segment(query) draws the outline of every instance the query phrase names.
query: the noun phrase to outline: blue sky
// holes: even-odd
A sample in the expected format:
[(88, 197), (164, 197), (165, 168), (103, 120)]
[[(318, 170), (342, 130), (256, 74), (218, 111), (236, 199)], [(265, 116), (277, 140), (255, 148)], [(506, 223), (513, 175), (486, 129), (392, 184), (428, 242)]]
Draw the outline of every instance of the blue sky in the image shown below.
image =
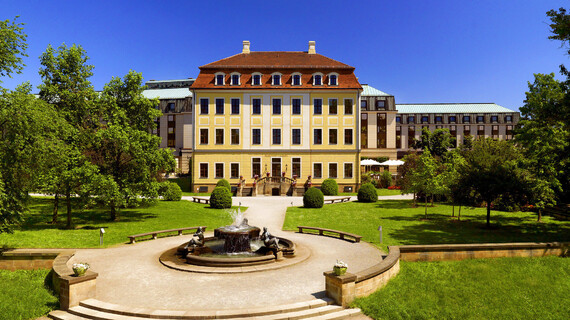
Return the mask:
[(568, 5), (567, 1), (528, 0), (428, 1), (164, 1), (32, 1), (0, 0), (0, 20), (13, 19), (17, 14), (25, 25), (29, 46), (24, 73), (3, 79), (3, 86), (11, 89), (24, 81), (30, 81), (35, 88), (39, 83), (39, 57), (48, 45), (79, 44), (85, 48), (95, 69), (91, 80), (98, 91), (114, 76), (122, 76), (132, 69), (142, 73), (146, 80), (177, 79), (197, 76), (201, 65), (241, 52), (242, 40), (250, 40), (252, 51), (307, 51), (309, 40), (316, 40), (316, 52), (356, 67), (355, 72), (360, 81), (394, 95), (397, 103), (470, 102), (494, 102), (516, 111), (523, 103), (528, 81), (532, 81), (534, 73), (558, 73), (559, 65), (569, 61), (559, 42), (549, 40), (549, 21), (544, 12)]

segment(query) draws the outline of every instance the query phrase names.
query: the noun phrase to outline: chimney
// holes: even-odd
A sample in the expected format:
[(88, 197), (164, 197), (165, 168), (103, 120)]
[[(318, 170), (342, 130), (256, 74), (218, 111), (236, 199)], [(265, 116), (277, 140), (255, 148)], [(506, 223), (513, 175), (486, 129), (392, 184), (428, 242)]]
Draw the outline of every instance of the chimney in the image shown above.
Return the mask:
[(309, 45), (308, 54), (316, 54), (315, 43), (315, 41), (309, 41)]
[(242, 53), (247, 54), (251, 53), (250, 52), (250, 41), (244, 40), (243, 42), (243, 46)]

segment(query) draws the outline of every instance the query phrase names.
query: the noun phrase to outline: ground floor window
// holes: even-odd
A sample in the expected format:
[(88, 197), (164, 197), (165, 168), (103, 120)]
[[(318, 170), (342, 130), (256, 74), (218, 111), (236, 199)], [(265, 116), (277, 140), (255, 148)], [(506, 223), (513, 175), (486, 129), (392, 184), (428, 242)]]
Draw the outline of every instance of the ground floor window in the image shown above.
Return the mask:
[(256, 175), (259, 177), (261, 177), (261, 158), (252, 158), (252, 177), (253, 179)]
[(313, 166), (313, 177), (317, 179), (322, 178), (322, 163), (314, 163)]
[(230, 178), (235, 179), (239, 178), (240, 173), (239, 172), (239, 163), (231, 163), (230, 166)]
[(329, 178), (337, 178), (337, 163), (329, 163)]
[(344, 179), (353, 178), (353, 164), (351, 163), (345, 163), (344, 166)]
[(215, 178), (224, 178), (224, 164), (222, 163), (216, 163), (215, 166)]
[(200, 163), (200, 178), (208, 178), (208, 163)]
[(301, 175), (301, 158), (292, 158), (292, 176), (295, 176), (300, 177)]

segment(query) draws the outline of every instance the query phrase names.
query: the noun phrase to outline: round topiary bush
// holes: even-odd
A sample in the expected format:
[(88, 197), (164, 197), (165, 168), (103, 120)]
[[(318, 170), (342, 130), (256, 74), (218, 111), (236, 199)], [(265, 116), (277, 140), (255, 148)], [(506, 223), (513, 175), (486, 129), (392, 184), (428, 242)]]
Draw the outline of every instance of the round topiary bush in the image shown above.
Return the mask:
[(322, 208), (324, 204), (324, 196), (322, 192), (318, 189), (314, 187), (310, 187), (305, 193), (303, 197), (303, 204), (305, 208)]
[(376, 189), (373, 185), (372, 183), (364, 183), (358, 191), (358, 193), (357, 197), (359, 202), (376, 202), (378, 199), (378, 197)]
[(333, 179), (329, 178), (324, 180), (321, 186), (321, 190), (324, 195), (338, 195), (338, 186), (337, 182)]
[(227, 180), (223, 179), (222, 179), (217, 182), (216, 187), (223, 187), (227, 188), (231, 193), (231, 188), (230, 184)]
[(224, 208), (231, 208), (232, 204), (232, 196), (229, 190), (225, 187), (216, 187), (211, 194), (210, 199), (210, 206), (213, 208), (219, 209)]
[(180, 201), (182, 196), (182, 191), (180, 187), (177, 183), (169, 182), (167, 182), (164, 187), (163, 194), (162, 193), (163, 200), (170, 201)]

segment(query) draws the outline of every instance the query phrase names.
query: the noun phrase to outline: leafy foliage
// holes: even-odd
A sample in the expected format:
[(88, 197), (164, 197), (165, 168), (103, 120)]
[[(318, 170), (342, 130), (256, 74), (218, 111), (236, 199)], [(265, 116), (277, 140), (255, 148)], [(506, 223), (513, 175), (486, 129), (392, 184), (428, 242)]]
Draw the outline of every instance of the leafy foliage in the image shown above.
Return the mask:
[(210, 199), (210, 206), (213, 208), (219, 209), (226, 208), (230, 208), (232, 205), (232, 196), (230, 192), (226, 187), (219, 186), (215, 188), (211, 194)]
[(217, 182), (216, 187), (223, 187), (227, 188), (231, 193), (231, 186), (229, 182), (225, 179), (221, 179)]
[(303, 197), (303, 206), (306, 208), (322, 208), (324, 204), (324, 196), (322, 191), (314, 187), (310, 187), (305, 193)]
[(178, 184), (173, 182), (168, 181), (163, 184), (162, 196), (164, 200), (169, 201), (180, 201), (182, 197), (182, 191), (179, 185)]
[(454, 143), (448, 129), (437, 129), (432, 132), (428, 128), (423, 128), (421, 136), (419, 140), (415, 140), (412, 147), (415, 149), (420, 149), (426, 151), (428, 151), (435, 156), (442, 157)]
[(338, 186), (337, 181), (331, 178), (329, 178), (324, 180), (321, 186), (321, 190), (324, 196), (325, 195), (338, 195)]
[(392, 184), (392, 174), (388, 171), (383, 171), (380, 176), (380, 179), (378, 183), (379, 184), (378, 187), (381, 188), (387, 188), (391, 186)]
[(376, 202), (378, 199), (378, 197), (376, 189), (371, 183), (364, 183), (358, 191), (357, 196), (358, 201), (361, 202)]
[(0, 21), (0, 77), (6, 76), (10, 77), (14, 73), (20, 73), (23, 68), (23, 62), (22, 58), (27, 56), (25, 52), (28, 46), (26, 42), (27, 35), (23, 31), (23, 23), (16, 23), (17, 17), (12, 20), (14, 21), (6, 20)]

